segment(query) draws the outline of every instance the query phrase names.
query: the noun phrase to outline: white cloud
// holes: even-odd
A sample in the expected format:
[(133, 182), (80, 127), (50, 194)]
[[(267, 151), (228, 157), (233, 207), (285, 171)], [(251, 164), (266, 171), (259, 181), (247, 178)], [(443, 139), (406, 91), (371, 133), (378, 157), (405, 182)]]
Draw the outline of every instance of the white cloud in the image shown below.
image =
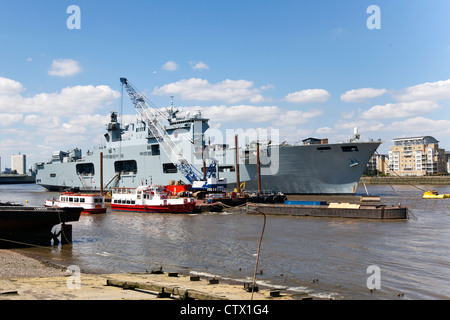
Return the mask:
[(351, 121), (349, 120), (344, 120), (340, 119), (342, 120), (338, 120), (334, 126), (336, 130), (344, 130), (348, 132), (352, 132), (353, 134), (353, 130), (356, 126), (357, 127), (361, 129), (361, 131), (368, 132), (375, 132), (384, 129), (384, 124), (380, 122), (372, 120), (363, 120), (359, 119)]
[(420, 114), (429, 113), (437, 110), (441, 108), (438, 103), (431, 101), (415, 101), (411, 102), (390, 103), (385, 105), (377, 105), (366, 111), (364, 111), (360, 116), (365, 119), (386, 119), (408, 117), (415, 116)]
[(289, 93), (285, 98), (286, 101), (294, 103), (306, 103), (327, 102), (331, 95), (325, 90), (323, 89), (305, 89), (307, 90), (298, 91), (293, 93)]
[(57, 60), (53, 60), (52, 65), (49, 71), (48, 72), (49, 75), (56, 76), (64, 77), (67, 76), (71, 76), (81, 72), (81, 69), (79, 65), (79, 62), (72, 59), (55, 59)]
[(198, 106), (185, 108), (181, 109), (185, 112), (190, 112), (201, 111), (203, 117), (210, 119), (214, 127), (221, 127), (223, 123), (230, 123), (235, 124), (242, 123), (246, 124), (251, 123), (265, 123), (270, 126), (275, 126), (281, 130), (290, 127), (294, 128), (299, 125), (307, 123), (313, 119), (322, 115), (324, 111), (312, 109), (308, 111), (292, 110), (287, 110), (274, 106), (233, 105), (231, 106), (222, 105), (217, 106), (202, 107)]
[(320, 127), (322, 128), (318, 128), (316, 131), (317, 134), (328, 134), (335, 133), (336, 131), (336, 130), (329, 127)]
[(89, 148), (101, 142), (104, 126), (108, 121), (108, 116), (100, 116), (94, 112), (98, 110), (109, 111), (121, 94), (104, 85), (94, 86), (93, 85), (68, 87), (53, 93), (41, 93), (25, 96), (22, 92), (24, 87), (18, 82), (10, 79), (0, 78), (0, 117), (2, 121), (0, 126), (2, 135), (0, 143), (2, 152), (22, 151), (26, 155), (30, 165), (38, 161), (45, 161), (51, 156), (51, 152), (55, 150), (67, 150), (74, 147)]
[(23, 91), (24, 89), (21, 83), (18, 82), (14, 80), (2, 77), (0, 77), (0, 96), (8, 96), (15, 95)]
[(363, 88), (359, 89), (355, 89), (348, 91), (341, 95), (341, 100), (345, 102), (359, 102), (363, 101), (367, 99), (374, 98), (382, 95), (386, 93), (388, 91), (385, 89)]
[(401, 93), (395, 96), (397, 100), (402, 101), (427, 100), (432, 100), (434, 101), (446, 99), (450, 99), (450, 79), (444, 81), (430, 82), (425, 83), (413, 86), (407, 88)]
[(113, 90), (108, 86), (103, 85), (97, 86), (90, 85), (86, 86), (77, 86), (64, 88), (58, 93), (40, 93), (30, 97), (25, 97), (18, 93), (21, 86), (19, 82), (10, 87), (10, 92), (5, 91), (8, 86), (2, 86), (0, 78), (0, 111), (9, 112), (13, 105), (15, 112), (30, 113), (37, 113), (47, 115), (72, 115), (92, 113), (95, 109), (101, 109), (111, 105), (114, 101), (120, 97), (120, 93)]
[(258, 103), (264, 101), (264, 99), (259, 90), (253, 87), (253, 82), (245, 80), (227, 80), (214, 84), (209, 83), (208, 80), (197, 78), (192, 78), (190, 79), (184, 79), (155, 88), (152, 94), (159, 95), (175, 95), (184, 100), (195, 100), (199, 101), (220, 100), (226, 101), (230, 103), (234, 103), (247, 100), (253, 103)]
[(432, 135), (441, 136), (450, 134), (450, 120), (435, 120), (427, 118), (421, 116), (417, 116), (419, 117), (410, 118), (403, 121), (397, 121), (390, 124), (385, 127), (386, 130), (404, 132), (408, 135)]
[(308, 111), (293, 110), (289, 110), (280, 114), (279, 118), (276, 123), (280, 126), (284, 126), (304, 124), (311, 120), (312, 119), (317, 117), (323, 114), (323, 111), (315, 109)]
[(201, 61), (197, 62), (190, 62), (191, 65), (193, 69), (198, 70), (205, 69), (209, 69), (209, 66), (203, 62)]
[(23, 119), (23, 115), (22, 114), (14, 113), (0, 113), (0, 117), (1, 121), (0, 122), (0, 126), (8, 126), (15, 123), (20, 121)]
[(219, 105), (220, 106), (199, 107), (183, 108), (183, 110), (192, 112), (195, 110), (200, 110), (203, 116), (214, 121), (227, 122), (246, 122), (259, 123), (273, 120), (278, 118), (281, 110), (276, 106), (263, 106), (241, 105), (235, 105), (231, 106)]
[(162, 67), (163, 70), (170, 71), (174, 71), (178, 69), (178, 65), (173, 61), (169, 61), (165, 63)]
[(262, 90), (270, 90), (275, 88), (276, 87), (272, 84), (268, 83), (267, 85), (264, 85), (259, 88)]
[[(4, 139), (0, 140), (0, 150), (2, 150), (2, 155), (3, 157), (5, 152), (15, 153), (19, 151), (20, 150), (26, 150), (24, 149), (33, 147), (33, 144), (29, 141), (22, 139), (11, 139), (7, 138), (9, 139)], [(27, 158), (27, 164), (28, 162), (28, 156)]]

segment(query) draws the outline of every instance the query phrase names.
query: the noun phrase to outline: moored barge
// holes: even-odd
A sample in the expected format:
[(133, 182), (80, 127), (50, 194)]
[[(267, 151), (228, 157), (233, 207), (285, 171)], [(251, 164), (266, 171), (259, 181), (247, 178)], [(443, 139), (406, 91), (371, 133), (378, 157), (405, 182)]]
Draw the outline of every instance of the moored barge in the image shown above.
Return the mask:
[(345, 203), (313, 204), (309, 204), (305, 205), (301, 204), (269, 204), (247, 203), (246, 208), (246, 212), (249, 214), (254, 214), (263, 213), (267, 215), (278, 215), (299, 216), (322, 217), (344, 218), (367, 219), (408, 219), (408, 208), (400, 206), (396, 207), (389, 207), (385, 205), (365, 205)]
[(15, 205), (0, 205), (0, 248), (33, 245), (47, 245), (51, 244), (51, 240), (55, 238), (55, 234), (51, 232), (53, 227), (60, 224), (62, 225), (68, 222), (74, 222), (79, 220), (82, 208), (55, 208)]

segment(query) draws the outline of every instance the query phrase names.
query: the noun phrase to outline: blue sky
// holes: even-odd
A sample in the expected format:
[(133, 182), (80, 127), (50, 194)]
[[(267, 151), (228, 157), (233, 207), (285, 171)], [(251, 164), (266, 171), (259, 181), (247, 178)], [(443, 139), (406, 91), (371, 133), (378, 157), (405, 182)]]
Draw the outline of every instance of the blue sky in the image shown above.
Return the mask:
[[(0, 113), (0, 143), (1, 169), (10, 166), (10, 155), (20, 153), (27, 155), (27, 165), (48, 160), (53, 151), (81, 147), (84, 152), (101, 143), (110, 110), (119, 110), (121, 88), (119, 78), (125, 76), (158, 106), (165, 107), (170, 104), (170, 96), (174, 96), (176, 106), (189, 110), (199, 109), (211, 119), (210, 124), (214, 129), (240, 128), (244, 129), (279, 128), (281, 139), (293, 143), (310, 136), (328, 139), (333, 142), (350, 139), (356, 125), (363, 138), (381, 139), (385, 142), (379, 151), (387, 153), (393, 138), (404, 136), (431, 135), (439, 140), (442, 147), (450, 151), (450, 18), (450, 3), (446, 0), (416, 1), (349, 0), (345, 1), (255, 0), (226, 1), (212, 0), (196, 1), (159, 0), (105, 1), (60, 1), (2, 0), (0, 6)], [(80, 29), (69, 29), (66, 23), (71, 14), (66, 12), (70, 4), (80, 7)], [(369, 5), (377, 5), (380, 10), (380, 29), (369, 29), (366, 23), (373, 13), (366, 13)], [(124, 96), (124, 119), (131, 119), (135, 113), (129, 98)]]

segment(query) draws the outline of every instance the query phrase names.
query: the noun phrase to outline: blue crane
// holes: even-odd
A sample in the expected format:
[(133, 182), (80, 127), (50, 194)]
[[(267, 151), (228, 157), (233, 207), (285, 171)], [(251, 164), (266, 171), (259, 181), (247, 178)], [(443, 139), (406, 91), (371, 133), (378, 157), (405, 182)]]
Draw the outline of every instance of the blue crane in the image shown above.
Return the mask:
[[(162, 112), (149, 100), (140, 92), (125, 78), (119, 78), (122, 84), (126, 90), (128, 95), (141, 117), (145, 119), (152, 134), (162, 147), (178, 170), (182, 172), (190, 183), (203, 181), (210, 177), (214, 172), (216, 164), (216, 161), (213, 160), (207, 171), (207, 175), (205, 177), (183, 157), (182, 153), (173, 141), (165, 129), (160, 120), (162, 117)], [(199, 183), (203, 186), (206, 186), (206, 184)], [(153, 106), (151, 109), (149, 105)]]

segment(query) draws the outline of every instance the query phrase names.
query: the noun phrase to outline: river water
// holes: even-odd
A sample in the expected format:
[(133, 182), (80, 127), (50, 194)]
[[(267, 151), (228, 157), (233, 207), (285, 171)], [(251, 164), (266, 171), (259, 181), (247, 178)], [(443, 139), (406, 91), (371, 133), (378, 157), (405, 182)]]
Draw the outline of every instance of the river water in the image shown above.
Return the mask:
[[(323, 298), (344, 299), (450, 299), (450, 199), (434, 200), (422, 199), (423, 189), (435, 189), (442, 193), (450, 193), (450, 186), (419, 186), (401, 185), (391, 186), (367, 185), (368, 193), (381, 196), (382, 203), (389, 205), (404, 205), (410, 210), (410, 220), (388, 221), (360, 219), (267, 216), (266, 224), (261, 245), (257, 276), (258, 284), (285, 289), (292, 293), (305, 294)], [(86, 272), (114, 273), (123, 272), (144, 272), (161, 267), (166, 271), (196, 274), (248, 282), (253, 277), (259, 240), (261, 236), (263, 225), (263, 216), (246, 214), (238, 209), (219, 213), (206, 213), (186, 215), (109, 212), (101, 215), (82, 215), (79, 221), (73, 223), (73, 244), (17, 249), (63, 265), (76, 265)], [(30, 184), (26, 185), (0, 185), (0, 201), (9, 201), (31, 205), (42, 205), (47, 197), (59, 196), (39, 186)], [(361, 186), (352, 200), (356, 200), (367, 191)], [(379, 289), (370, 291), (367, 283), (379, 285)]]

